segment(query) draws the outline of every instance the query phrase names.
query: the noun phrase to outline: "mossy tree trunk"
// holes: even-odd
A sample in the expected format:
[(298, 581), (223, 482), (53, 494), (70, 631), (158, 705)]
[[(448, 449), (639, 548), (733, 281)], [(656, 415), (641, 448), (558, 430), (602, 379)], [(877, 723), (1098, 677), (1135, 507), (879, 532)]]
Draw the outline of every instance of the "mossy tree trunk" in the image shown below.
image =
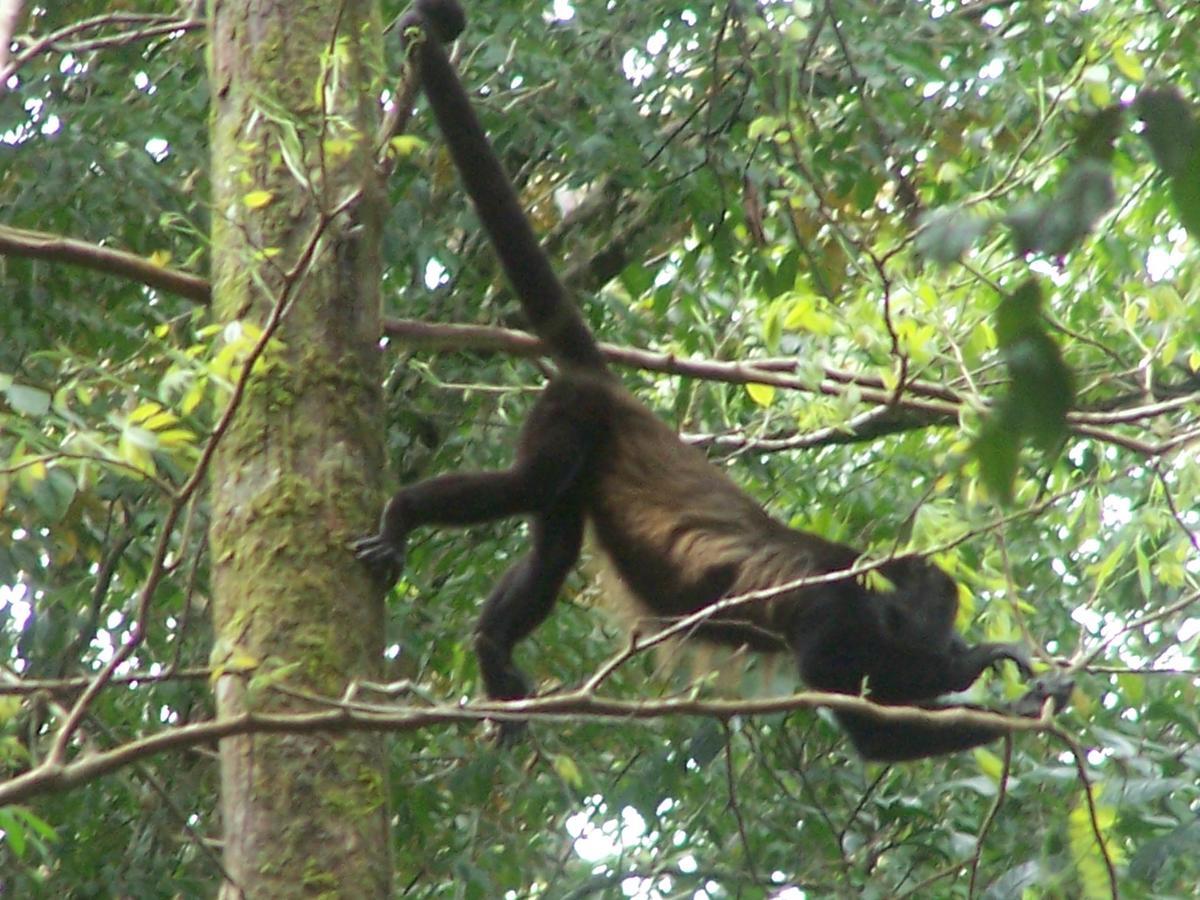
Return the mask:
[[(336, 697), (352, 679), (372, 676), (381, 656), (382, 598), (346, 547), (349, 540), (371, 529), (379, 500), (382, 446), (378, 368), (380, 185), (373, 161), (382, 68), (378, 11), (369, 0), (274, 2), (266, 0), (211, 0), (211, 37), (214, 303), (218, 320), (227, 324), (224, 337), (249, 347), (263, 330), (274, 330), (221, 444), (212, 469), (212, 548), (218, 711), (227, 717), (247, 710), (285, 712), (302, 706), (266, 685), (273, 669), (285, 683)], [(225, 863), (232, 880), (224, 895), (385, 897), (390, 885), (384, 740), (376, 735), (350, 733), (312, 736), (248, 736), (223, 740), (220, 746)]]

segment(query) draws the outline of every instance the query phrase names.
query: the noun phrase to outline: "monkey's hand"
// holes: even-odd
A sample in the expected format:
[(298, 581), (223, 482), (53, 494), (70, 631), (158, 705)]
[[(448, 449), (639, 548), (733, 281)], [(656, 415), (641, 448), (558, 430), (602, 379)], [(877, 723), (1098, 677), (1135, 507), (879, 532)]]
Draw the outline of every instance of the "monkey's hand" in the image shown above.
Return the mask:
[(362, 538), (352, 543), (351, 548), (358, 559), (364, 563), (374, 578), (388, 588), (395, 583), (404, 567), (405, 559), (405, 543), (403, 539), (398, 542), (393, 539), (382, 529), (376, 534)]
[(991, 667), (996, 668), (1004, 661), (1010, 661), (1016, 665), (1023, 678), (1028, 679), (1032, 678), (1034, 674), (1032, 658), (1027, 647), (1019, 643), (1000, 643), (984, 645), (988, 649)]
[(1074, 687), (1074, 678), (1062, 673), (1051, 671), (1034, 680), (1026, 694), (1011, 704), (1009, 711), (1015, 715), (1031, 718), (1039, 718), (1047, 701), (1051, 701), (1051, 711), (1056, 714), (1066, 707)]

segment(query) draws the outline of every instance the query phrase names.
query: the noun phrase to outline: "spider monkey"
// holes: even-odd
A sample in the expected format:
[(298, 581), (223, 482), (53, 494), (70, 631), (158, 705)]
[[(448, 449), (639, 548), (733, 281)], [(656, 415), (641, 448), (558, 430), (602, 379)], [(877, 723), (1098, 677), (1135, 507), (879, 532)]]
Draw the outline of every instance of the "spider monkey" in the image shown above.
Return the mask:
[[(418, 76), (469, 195), (531, 326), (548, 347), (559, 370), (540, 395), (519, 435), (514, 464), (508, 470), (445, 474), (403, 488), (385, 505), (378, 533), (355, 542), (355, 553), (382, 579), (392, 583), (404, 564), (407, 535), (422, 525), (461, 526), (520, 515), (529, 517), (532, 545), (527, 555), (503, 575), (483, 607), (473, 639), (487, 695), (498, 700), (528, 697), (532, 687), (513, 661), (513, 648), (549, 616), (564, 579), (580, 555), (586, 524), (591, 526), (600, 555), (645, 614), (658, 621), (676, 620), (728, 597), (851, 568), (861, 554), (848, 546), (782, 525), (620, 385), (538, 241), (443, 48), (465, 28), (465, 15), (456, 0), (418, 0), (406, 23)], [(1025, 648), (1009, 643), (968, 644), (954, 628), (958, 586), (940, 567), (910, 555), (879, 566), (893, 589), (873, 590), (853, 577), (793, 589), (716, 613), (699, 625), (692, 638), (761, 652), (792, 654), (803, 682), (814, 689), (865, 696), (880, 703), (940, 707), (937, 697), (967, 688), (987, 669), (1009, 659), (1027, 678), (1034, 674)], [(893, 762), (949, 753), (980, 745), (1006, 733), (1002, 726), (886, 721), (854, 712), (833, 713), (864, 758)], [(1036, 717), (1047, 698), (1060, 708), (1070, 685), (1045, 679), (1003, 712)]]

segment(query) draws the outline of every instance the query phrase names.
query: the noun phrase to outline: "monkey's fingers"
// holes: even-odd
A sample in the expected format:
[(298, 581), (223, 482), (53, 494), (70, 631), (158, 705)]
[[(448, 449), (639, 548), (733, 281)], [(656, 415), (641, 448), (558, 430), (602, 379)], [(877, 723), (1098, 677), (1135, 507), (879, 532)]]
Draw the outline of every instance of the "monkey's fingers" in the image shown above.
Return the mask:
[(997, 668), (1001, 662), (1008, 661), (1016, 665), (1023, 678), (1029, 679), (1034, 676), (1033, 660), (1027, 647), (1019, 643), (1009, 643), (1005, 644), (995, 645), (992, 664), (993, 668)]
[(1040, 716), (1047, 699), (1052, 702), (1052, 712), (1057, 713), (1066, 707), (1074, 687), (1074, 679), (1068, 676), (1052, 672), (1033, 681), (1028, 692), (1016, 701), (1011, 708), (1014, 714), (1031, 718)]
[(404, 567), (405, 555), (403, 548), (398, 548), (379, 533), (359, 539), (351, 544), (351, 548), (356, 556), (378, 580), (388, 585), (394, 584)]

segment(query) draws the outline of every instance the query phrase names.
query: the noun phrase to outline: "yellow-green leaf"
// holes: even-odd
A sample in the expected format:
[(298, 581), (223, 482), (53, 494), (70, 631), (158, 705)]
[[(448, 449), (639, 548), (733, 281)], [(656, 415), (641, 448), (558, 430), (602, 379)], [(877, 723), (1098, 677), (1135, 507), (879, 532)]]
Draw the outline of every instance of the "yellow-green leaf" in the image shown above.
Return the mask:
[(165, 449), (172, 449), (184, 446), (194, 445), (195, 441), (195, 437), (194, 433), (186, 429), (170, 429), (159, 432), (157, 436), (160, 446)]
[(989, 779), (998, 784), (1003, 776), (1004, 768), (1002, 759), (992, 751), (981, 747), (973, 751), (976, 762), (981, 772)]
[(161, 405), (153, 401), (148, 401), (141, 404), (132, 411), (128, 418), (129, 423), (138, 424), (143, 422), (148, 418), (154, 415), (162, 409)]
[(170, 428), (178, 423), (178, 417), (173, 413), (168, 410), (162, 410), (142, 423), (142, 427), (156, 432), (165, 430)]
[(1133, 707), (1141, 704), (1145, 695), (1145, 682), (1142, 676), (1132, 673), (1122, 673), (1116, 677), (1121, 694), (1127, 702), (1127, 707)]
[(389, 143), (391, 154), (397, 158), (406, 158), (423, 151), (428, 147), (427, 142), (417, 137), (410, 135), (401, 135), (392, 138)]
[(194, 411), (203, 398), (205, 383), (200, 380), (195, 380), (187, 390), (180, 401), (180, 409), (186, 415)]
[(297, 661), (272, 667), (263, 667), (251, 678), (248, 684), (248, 689), (252, 691), (261, 691), (287, 680), (287, 678), (300, 668), (301, 663)]
[(1082, 888), (1081, 896), (1087, 900), (1110, 897), (1108, 870), (1100, 842), (1114, 866), (1121, 864), (1123, 856), (1120, 845), (1110, 839), (1118, 816), (1113, 806), (1102, 803), (1100, 786), (1095, 784), (1093, 792), (1095, 807), (1094, 823), (1091, 810), (1085, 798), (1081, 797), (1068, 816), (1068, 836), (1071, 853)]
[(123, 430), (118, 445), (118, 452), (121, 459), (128, 463), (134, 468), (147, 474), (155, 474), (156, 468), (151, 451), (157, 442), (153, 433), (137, 427), (129, 427)]
[(345, 137), (328, 138), (324, 143), (324, 152), (326, 157), (331, 160), (340, 160), (346, 157), (354, 150), (355, 142)]
[(0, 697), (0, 723), (6, 723), (11, 719), (16, 716), (22, 706), (22, 699), (18, 696), (9, 696), (7, 697)]
[(1120, 72), (1131, 81), (1142, 83), (1145, 78), (1144, 70), (1138, 61), (1121, 47), (1112, 47), (1112, 60)]
[(1147, 599), (1151, 599), (1153, 587), (1153, 579), (1151, 573), (1150, 562), (1142, 546), (1139, 544), (1134, 547), (1135, 553), (1135, 559), (1139, 585), (1143, 595)]
[(39, 483), (45, 480), (48, 474), (47, 466), (42, 460), (36, 459), (28, 464), (24, 464), (24, 459), (21, 459), (17, 471), (17, 483), (21, 490), (27, 493), (31, 493)]
[(762, 137), (772, 135), (782, 127), (782, 122), (777, 118), (768, 116), (764, 116), (756, 119), (751, 122), (748, 128), (748, 137), (752, 140), (756, 140)]
[(243, 650), (239, 649), (235, 649), (225, 662), (226, 669), (238, 672), (246, 672), (257, 668), (259, 664), (258, 658)]
[(244, 195), (243, 202), (248, 209), (258, 209), (266, 206), (273, 200), (273, 193), (266, 190), (253, 190)]
[(768, 407), (773, 401), (775, 394), (775, 387), (767, 384), (751, 383), (746, 385), (747, 392), (753, 401), (761, 407)]
[(580, 772), (573, 759), (566, 755), (558, 754), (553, 757), (553, 764), (556, 772), (568, 785), (574, 788), (581, 788), (583, 784), (583, 780)]
[(789, 297), (786, 314), (783, 319), (783, 327), (788, 330), (801, 330), (820, 335), (831, 334), (836, 324), (833, 318), (818, 307), (818, 299), (811, 295), (796, 294)]
[(764, 311), (762, 326), (763, 341), (769, 351), (777, 351), (782, 332), (782, 306), (778, 303), (773, 303)]

